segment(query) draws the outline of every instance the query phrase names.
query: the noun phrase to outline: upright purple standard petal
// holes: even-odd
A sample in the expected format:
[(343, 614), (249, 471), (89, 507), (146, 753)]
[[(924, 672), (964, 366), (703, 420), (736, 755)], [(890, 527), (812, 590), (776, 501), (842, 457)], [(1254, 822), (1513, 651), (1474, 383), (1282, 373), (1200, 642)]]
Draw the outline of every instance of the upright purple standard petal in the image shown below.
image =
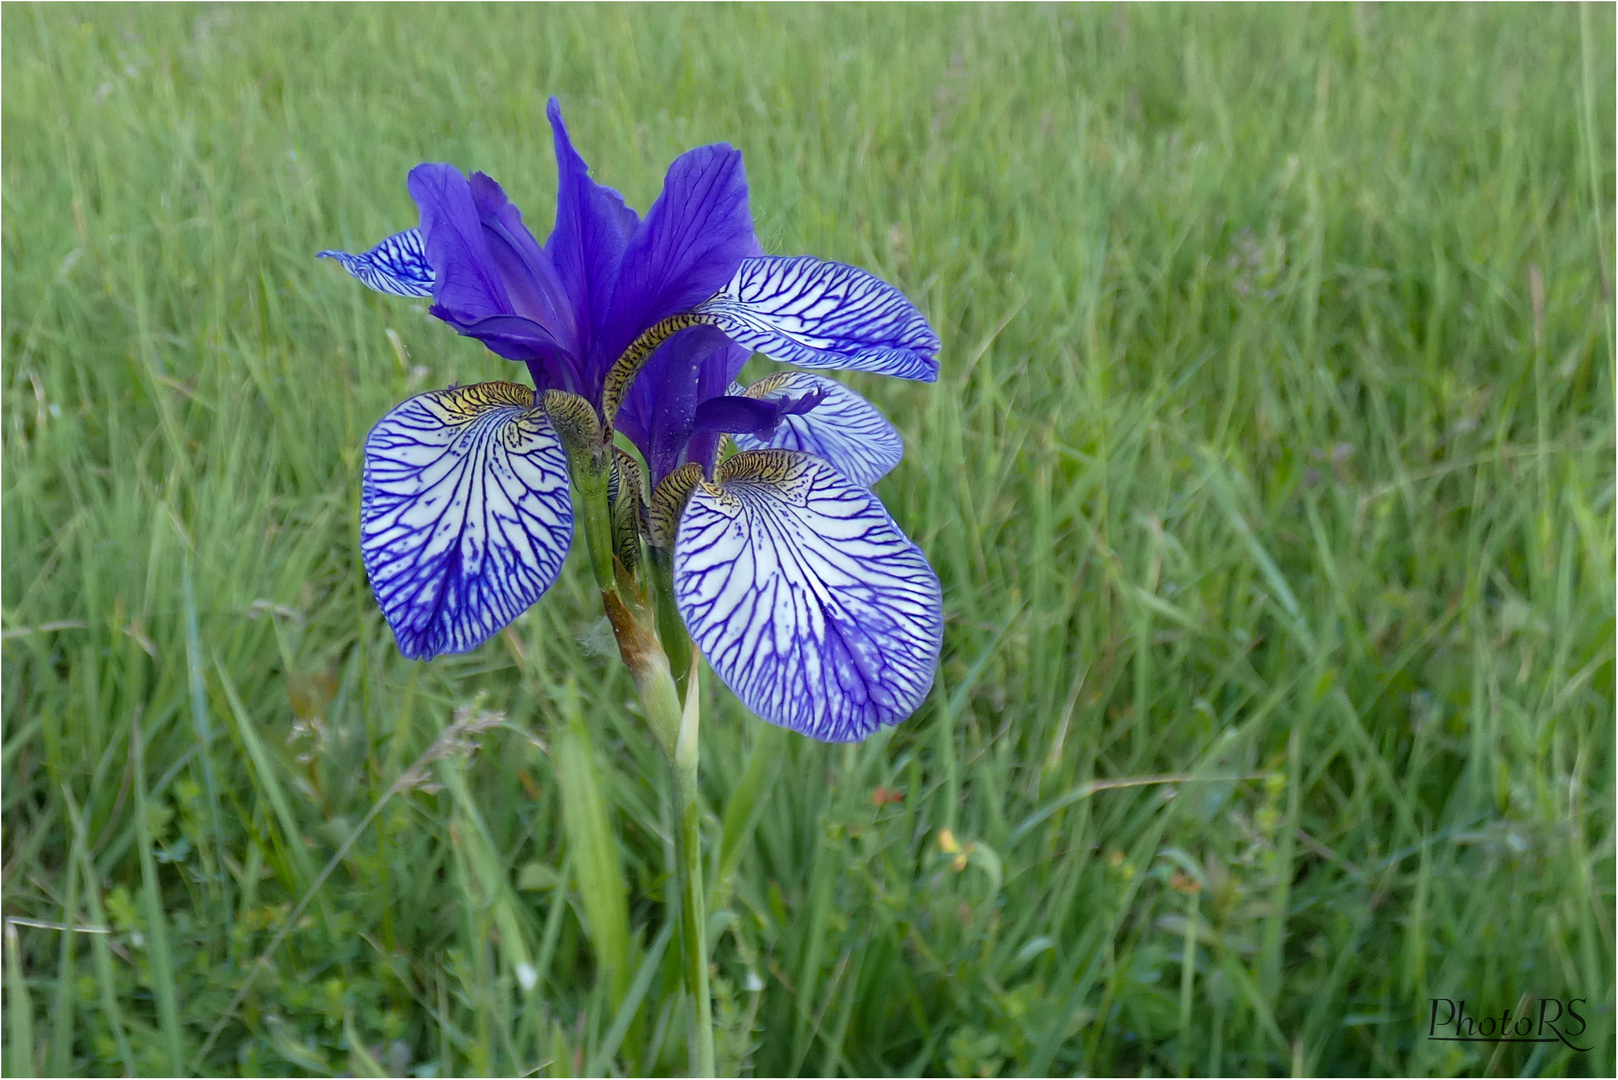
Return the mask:
[(674, 592), (680, 614), (711, 667), (748, 707), (765, 720), (824, 741), (853, 742), (907, 718), (924, 699), (932, 683), (942, 643), (942, 608), (939, 581), (919, 549), (907, 539), (871, 492), (850, 482), (825, 462), (800, 452), (774, 450), (742, 452), (720, 465), (717, 484), (700, 483), (692, 493), (679, 525), (674, 554)]
[(612, 303), (611, 323), (598, 338), (613, 360), (641, 331), (669, 316), (686, 312), (717, 292), (735, 273), (742, 260), (760, 253), (750, 217), (747, 186), (740, 152), (724, 143), (690, 150), (670, 165), (663, 190), (626, 248)]
[[(616, 190), (594, 183), (588, 167), (572, 145), (557, 100), (552, 97), (546, 110), (552, 127), (558, 174), (558, 188), (555, 227), (545, 247), (569, 296), (582, 341), (593, 342), (604, 326), (623, 254), (640, 220)], [(580, 360), (586, 367), (587, 394), (592, 397), (613, 357), (592, 360), (588, 346), (580, 351)]]

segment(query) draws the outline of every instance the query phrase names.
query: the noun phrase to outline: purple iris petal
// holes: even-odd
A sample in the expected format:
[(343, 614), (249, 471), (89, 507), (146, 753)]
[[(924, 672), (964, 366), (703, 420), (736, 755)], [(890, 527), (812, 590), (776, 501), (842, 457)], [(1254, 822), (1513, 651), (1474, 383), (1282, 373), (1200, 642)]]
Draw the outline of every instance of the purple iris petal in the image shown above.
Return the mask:
[(859, 268), (806, 256), (747, 258), (722, 291), (703, 303), (697, 310), (739, 344), (796, 367), (862, 370), (930, 382), (937, 380), (939, 340), (920, 312), (900, 291)]
[(724, 143), (694, 149), (678, 157), (668, 170), (663, 190), (625, 249), (611, 308), (611, 323), (596, 340), (613, 359), (643, 330), (668, 316), (685, 312), (719, 291), (731, 278), (744, 259), (761, 253), (751, 222), (746, 181), (740, 152)]
[(453, 325), (473, 322), (492, 315), (512, 314), (512, 308), (492, 260), (467, 180), (451, 165), (424, 162), (409, 173), (408, 190), (420, 209), (420, 227), (428, 259), (436, 278), (433, 313)]
[(777, 403), (739, 397), (721, 396), (701, 402), (696, 409), (693, 422), (694, 430), (736, 434), (741, 432), (766, 434), (773, 430), (781, 415), (781, 409)]
[(923, 552), (900, 530), (876, 497), (815, 457), (798, 451), (744, 451), (718, 468), (715, 486), (698, 485), (682, 513), (672, 559), (675, 601), (696, 645), (717, 674), (753, 712), (768, 721), (825, 741), (854, 742), (912, 715), (931, 689), (942, 643), (942, 599), (939, 583)]
[(569, 345), (578, 339), (564, 290), (549, 261), (497, 184), (478, 173), (471, 182), (447, 164), (422, 164), (411, 171), (408, 187), (421, 212), (420, 232), (435, 279), (433, 313), (461, 333), (481, 340), (500, 356), (527, 363), (538, 387), (577, 388), (576, 368)]
[(471, 322), (451, 323), (463, 335), (475, 338), (501, 357), (527, 365), (536, 387), (541, 391), (552, 388), (572, 390), (579, 385), (578, 369), (572, 358), (542, 325), (524, 317), (513, 315), (495, 315)]
[[(718, 330), (702, 325), (679, 332), (658, 349), (642, 370), (618, 416), (618, 429), (631, 439), (646, 458), (654, 485), (685, 460), (701, 460), (705, 468), (711, 465), (712, 454), (687, 454), (687, 442), (692, 438), (697, 407), (702, 401), (721, 395), (749, 356), (735, 347)], [(712, 441), (717, 449), (717, 435)]]
[(538, 599), (558, 577), (574, 527), (565, 451), (545, 413), (533, 407), (532, 392), (518, 383), (498, 382), (429, 392), (411, 399), (386, 414), (366, 438), (360, 520), (360, 546), (368, 578), (403, 654), (416, 659), (469, 651), (493, 635)]
[(577, 354), (580, 344), (570, 299), (548, 256), (523, 223), (521, 212), (509, 201), (500, 185), (483, 173), (474, 171), (470, 179), (470, 190), (482, 224), (489, 252), (504, 285), (514, 313), (547, 327), (555, 339), (569, 352)]
[[(582, 342), (592, 343), (604, 326), (624, 252), (640, 221), (616, 190), (594, 183), (588, 167), (572, 145), (557, 100), (552, 97), (546, 110), (551, 124), (558, 171), (558, 188), (555, 226), (545, 248), (570, 299)], [(595, 400), (606, 371), (616, 356), (605, 356), (605, 350), (585, 349), (579, 351), (580, 362), (587, 361), (585, 394)], [(600, 360), (585, 354), (601, 352)]]
[(815, 390), (799, 395), (765, 399), (729, 395), (711, 398), (698, 403), (693, 422), (693, 430), (746, 435), (768, 438), (784, 416), (806, 414), (820, 403), (825, 395)]

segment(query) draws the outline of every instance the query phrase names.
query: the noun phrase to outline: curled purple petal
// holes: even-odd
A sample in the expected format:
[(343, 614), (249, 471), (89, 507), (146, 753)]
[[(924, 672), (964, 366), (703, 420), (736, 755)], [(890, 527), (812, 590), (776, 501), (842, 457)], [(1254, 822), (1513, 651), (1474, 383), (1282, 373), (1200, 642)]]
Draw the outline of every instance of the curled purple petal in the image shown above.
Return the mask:
[(505, 358), (527, 363), (538, 385), (575, 389), (578, 381), (570, 342), (577, 338), (563, 289), (548, 261), (497, 184), (480, 174), (470, 181), (451, 165), (428, 163), (411, 170), (408, 187), (421, 212), (421, 231), (427, 259), (435, 275), (434, 303), (430, 311), (464, 335), (474, 337)]
[(509, 201), (500, 185), (481, 172), (474, 172), (470, 179), (470, 191), (477, 210), (489, 253), (512, 308), (512, 313), (543, 325), (558, 343), (569, 352), (576, 352), (579, 344), (572, 305), (550, 259), (523, 223), (520, 211)]
[(824, 392), (813, 388), (799, 395), (783, 394), (766, 398), (761, 396), (729, 395), (710, 398), (698, 404), (692, 425), (695, 431), (708, 431), (768, 439), (785, 417), (808, 414), (824, 399)]
[(471, 323), (490, 316), (515, 314), (490, 252), (467, 179), (451, 165), (427, 162), (411, 170), (407, 186), (421, 213), (421, 228), (428, 261), (436, 276), (434, 314), (452, 324)]

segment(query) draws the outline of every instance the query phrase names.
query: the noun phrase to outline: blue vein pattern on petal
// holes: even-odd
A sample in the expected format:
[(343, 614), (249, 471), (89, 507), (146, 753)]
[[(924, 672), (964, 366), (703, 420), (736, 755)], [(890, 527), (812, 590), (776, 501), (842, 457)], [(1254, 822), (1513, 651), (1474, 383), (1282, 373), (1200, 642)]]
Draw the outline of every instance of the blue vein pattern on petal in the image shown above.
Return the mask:
[(783, 372), (767, 376), (738, 392), (748, 397), (767, 399), (799, 396), (818, 391), (824, 396), (810, 412), (783, 416), (770, 436), (762, 438), (748, 433), (733, 434), (732, 439), (741, 450), (775, 448), (801, 451), (825, 459), (850, 481), (868, 488), (898, 464), (903, 455), (903, 439), (895, 427), (869, 402), (854, 391), (827, 377), (801, 372)]
[(387, 294), (411, 297), (432, 297), (435, 277), (427, 261), (424, 244), (419, 230), (414, 228), (390, 236), (369, 251), (358, 255), (338, 250), (319, 251), (317, 257), (335, 259), (354, 277), (372, 289)]
[(745, 259), (726, 287), (697, 308), (738, 344), (797, 367), (856, 369), (930, 382), (937, 380), (939, 340), (923, 316), (900, 291), (861, 269), (808, 256)]
[(361, 552), (374, 592), (404, 656), (417, 659), (471, 651), (538, 600), (557, 578), (570, 542), (573, 522), (565, 452), (544, 411), (534, 407), (534, 391), (515, 383), (496, 382), (429, 392), (398, 405), (377, 424), (366, 440), (361, 512)]
[(711, 667), (750, 709), (765, 720), (826, 742), (854, 742), (908, 717), (924, 699), (932, 683), (942, 643), (942, 605), (939, 581), (919, 548), (902, 533), (876, 497), (815, 457), (790, 450), (744, 451), (720, 465), (717, 484), (699, 483), (683, 512), (675, 543), (673, 583), (677, 608)]

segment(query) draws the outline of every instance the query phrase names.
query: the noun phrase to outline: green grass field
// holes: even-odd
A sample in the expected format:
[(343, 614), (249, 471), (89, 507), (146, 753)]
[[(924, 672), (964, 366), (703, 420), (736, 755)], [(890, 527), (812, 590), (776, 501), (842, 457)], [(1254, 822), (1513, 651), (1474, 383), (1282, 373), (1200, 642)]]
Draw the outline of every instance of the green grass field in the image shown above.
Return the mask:
[[(663, 925), (673, 846), (664, 770), (606, 635), (580, 544), (556, 588), (503, 635), (469, 656), (404, 662), (371, 597), (357, 553), (360, 446), (371, 423), (414, 390), (511, 376), (516, 369), (403, 301), (371, 294), (313, 253), (362, 246), (415, 222), (404, 173), (423, 159), (489, 171), (545, 235), (556, 185), (544, 101), (555, 93), (595, 174), (645, 210), (679, 150), (723, 139), (743, 149), (765, 248), (852, 261), (899, 285), (928, 313), (944, 344), (936, 386), (853, 377), (906, 434), (907, 459), (877, 490), (941, 574), (948, 624), (936, 690), (914, 719), (857, 747), (824, 746), (768, 729), (708, 678), (702, 762), (721, 1067), (747, 1074), (1612, 1074), (1614, 1062), (1614, 18), (1613, 7), (23, 7), (3, 12), (4, 1063), (7, 1074), (622, 1074), (682, 1072), (686, 1059), (677, 952)], [(1431, 998), (1465, 999), (1469, 1015), (1537, 1019), (1544, 999), (1584, 999), (1581, 1046), (1430, 1041)], [(480, 733), (428, 752), (457, 714)]]

